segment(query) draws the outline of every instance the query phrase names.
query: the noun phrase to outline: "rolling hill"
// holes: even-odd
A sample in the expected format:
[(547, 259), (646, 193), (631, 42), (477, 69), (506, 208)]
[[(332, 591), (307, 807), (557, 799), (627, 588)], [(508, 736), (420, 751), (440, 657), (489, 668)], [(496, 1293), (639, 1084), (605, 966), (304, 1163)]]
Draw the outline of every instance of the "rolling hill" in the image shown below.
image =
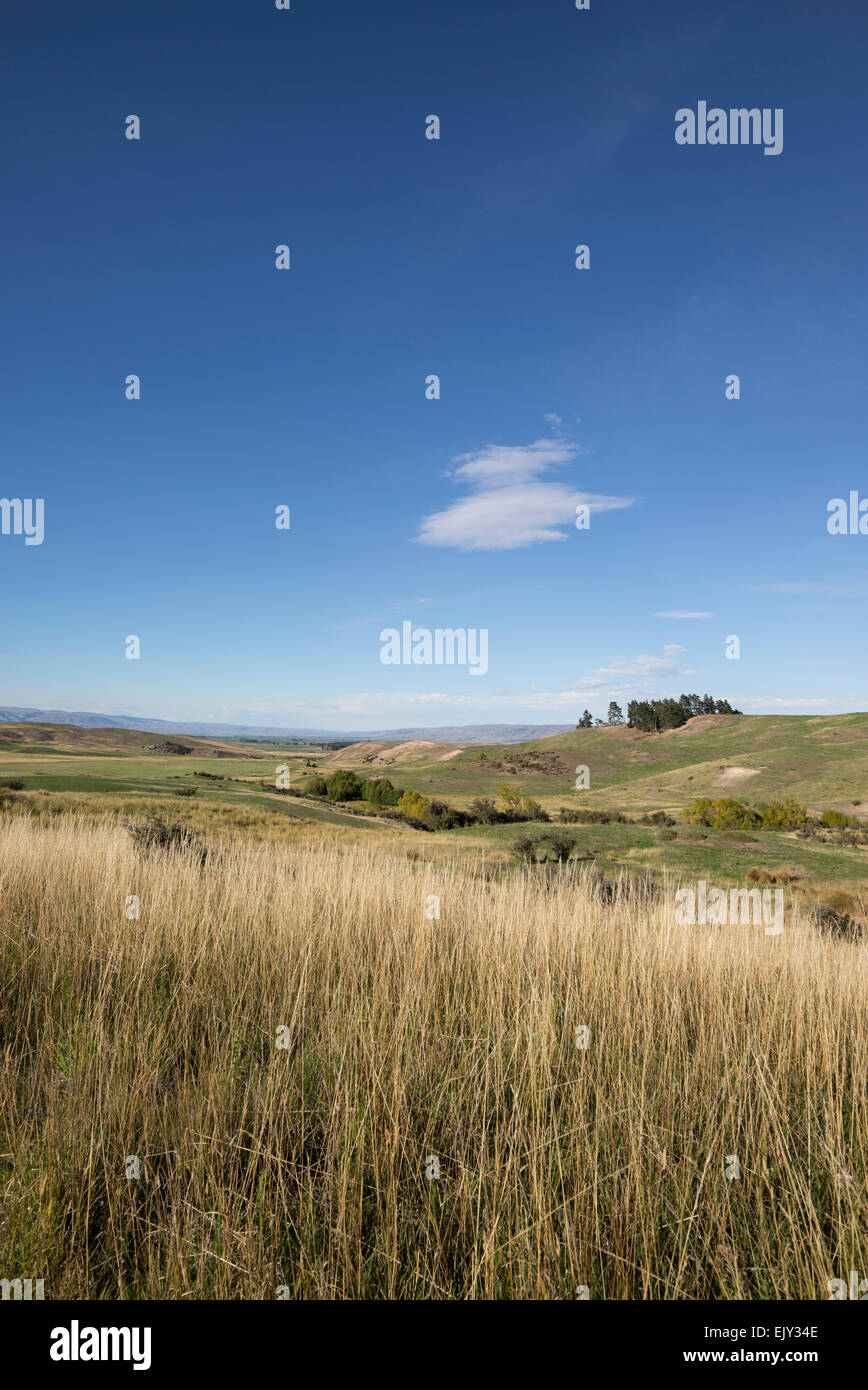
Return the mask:
[[(812, 808), (834, 806), (859, 815), (868, 814), (868, 713), (829, 716), (698, 716), (677, 729), (654, 735), (623, 726), (577, 730), (519, 744), (495, 744), (444, 750), (442, 745), (352, 745), (330, 756), (333, 762), (350, 768), (370, 765), (373, 747), (380, 766), (388, 760), (399, 763), (406, 781), (412, 770), (414, 790), (463, 802), (478, 796), (496, 795), (498, 786), (514, 781), (545, 804), (608, 806), (637, 811), (678, 808), (697, 797), (734, 797), (753, 802), (791, 796)], [(579, 766), (589, 769), (590, 788), (580, 792), (574, 787)]]
[(186, 736), (182, 737), (168, 736), (163, 732), (142, 732), (114, 727), (94, 727), (42, 722), (0, 723), (0, 758), (7, 758), (10, 753), (95, 754), (163, 754), (204, 758), (224, 758), (229, 757), (264, 758), (270, 756), (262, 751), (240, 748), (237, 744)]

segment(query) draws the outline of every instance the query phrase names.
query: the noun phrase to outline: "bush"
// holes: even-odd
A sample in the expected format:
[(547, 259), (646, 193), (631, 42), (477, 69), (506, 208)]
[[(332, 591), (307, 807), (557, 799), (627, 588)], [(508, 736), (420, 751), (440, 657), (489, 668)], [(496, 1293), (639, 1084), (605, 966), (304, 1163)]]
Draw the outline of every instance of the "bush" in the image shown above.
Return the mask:
[(761, 816), (742, 802), (732, 798), (724, 798), (713, 800), (706, 798), (698, 798), (683, 809), (682, 814), (683, 819), (691, 824), (703, 825), (719, 829), (745, 829), (762, 824)]
[(852, 898), (843, 892), (829, 894), (817, 904), (812, 905), (811, 912), (816, 928), (823, 933), (855, 942), (863, 937), (862, 923), (853, 916), (856, 906)]
[(304, 791), (306, 795), (315, 796), (326, 796), (328, 789), (327, 780), (323, 774), (318, 774), (308, 779), (304, 786)]
[(799, 829), (807, 822), (807, 808), (791, 798), (785, 798), (781, 801), (762, 804), (757, 807), (757, 812), (760, 814), (763, 828), (778, 829)]
[(157, 816), (147, 816), (144, 821), (127, 824), (126, 828), (131, 837), (136, 848), (145, 853), (156, 851), (189, 853), (203, 865), (206, 861), (208, 852), (197, 832), (191, 826), (179, 821), (170, 823)]
[(520, 809), (521, 813), (528, 820), (540, 822), (549, 822), (551, 818), (542, 806), (535, 799), (523, 796)]
[(362, 799), (363, 781), (352, 771), (337, 771), (329, 776), (326, 780), (326, 794), (331, 801), (349, 801)]
[(550, 855), (559, 863), (567, 862), (575, 846), (575, 839), (561, 831), (554, 830), (540, 837), (540, 842), (544, 849), (546, 858)]
[(519, 862), (530, 863), (536, 862), (536, 858), (537, 838), (529, 835), (524, 834), (517, 837), (512, 846), (514, 856)]
[(499, 810), (492, 798), (477, 798), (470, 805), (468, 812), (470, 818), (467, 823), (475, 823), (485, 825), (522, 823), (529, 820), (548, 822), (551, 818), (541, 805), (532, 798), (520, 794), (512, 800), (507, 809)]
[[(836, 810), (830, 808), (824, 810), (820, 819), (820, 825), (827, 828), (838, 827), (856, 827), (860, 824), (857, 818)], [(7, 787), (12, 784), (6, 783)]]
[(428, 801), (419, 794), (411, 791), (405, 791), (400, 797), (397, 805), (400, 812), (411, 820), (425, 821), (429, 807)]
[(7, 790), (14, 791), (24, 790), (24, 784), (20, 779), (10, 778), (0, 781), (0, 787)]
[(456, 809), (441, 801), (431, 800), (427, 805), (427, 810), (424, 817), (426, 825), (433, 830), (447, 830), (458, 827), (462, 827), (473, 823), (473, 817), (466, 812)]
[(780, 801), (761, 804), (754, 809), (735, 799), (724, 798), (719, 800), (699, 799), (684, 810), (682, 814), (687, 820), (721, 829), (745, 829), (758, 828), (783, 830), (803, 828), (808, 820), (806, 807), (791, 798), (785, 798)]
[(784, 870), (778, 870), (772, 873), (763, 869), (752, 868), (748, 871), (747, 878), (748, 883), (752, 885), (769, 885), (776, 884), (785, 886), (797, 880), (795, 876)]
[(675, 829), (667, 827), (658, 830), (655, 838), (656, 842), (660, 843), (672, 841), (677, 838), (677, 833)]
[(774, 883), (774, 876), (765, 870), (753, 867), (749, 870), (747, 876), (747, 882), (752, 885), (766, 885)]
[(537, 863), (552, 859), (561, 864), (568, 860), (575, 846), (575, 840), (564, 832), (553, 830), (538, 836), (521, 835), (513, 842), (513, 853), (520, 862)]
[(387, 778), (377, 778), (364, 782), (362, 786), (362, 798), (375, 805), (396, 806), (399, 802), (401, 793)]
[(682, 816), (689, 823), (703, 825), (718, 829), (728, 829), (745, 830), (755, 828), (786, 830), (804, 828), (808, 820), (806, 807), (791, 798), (785, 798), (780, 801), (761, 804), (755, 809), (740, 801), (732, 798), (711, 799), (699, 797), (683, 809)]

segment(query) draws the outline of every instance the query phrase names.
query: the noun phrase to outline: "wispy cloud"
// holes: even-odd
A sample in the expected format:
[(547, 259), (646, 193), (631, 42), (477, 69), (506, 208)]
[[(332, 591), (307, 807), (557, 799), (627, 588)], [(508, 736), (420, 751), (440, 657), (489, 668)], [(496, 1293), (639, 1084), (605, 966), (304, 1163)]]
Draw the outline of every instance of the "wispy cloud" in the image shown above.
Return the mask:
[(631, 506), (635, 500), (574, 490), (567, 484), (544, 480), (544, 474), (575, 459), (582, 451), (574, 443), (562, 438), (542, 438), (527, 446), (490, 446), (452, 459), (455, 466), (447, 476), (471, 489), (470, 494), (422, 520), (417, 538), (421, 544), (470, 550), (507, 550), (544, 542), (566, 540), (566, 534), (560, 528), (575, 523), (577, 506), (586, 505), (591, 515)]
[(666, 676), (679, 674), (678, 664), (674, 660), (642, 654), (628, 660), (614, 658), (609, 666), (588, 673), (590, 677), (602, 683), (627, 676), (644, 678)]
[[(632, 698), (661, 692), (660, 682), (692, 673), (681, 670), (674, 660), (641, 653), (631, 658), (614, 657), (606, 667), (589, 670), (568, 685), (548, 690), (497, 687), (488, 692), (461, 693), (454, 691), (373, 691), (338, 695), (323, 700), (290, 700), (226, 709), (223, 718), (232, 716), (235, 722), (249, 722), (251, 717), (307, 717), (322, 723), (336, 718), (346, 722), (370, 719), (405, 722), (416, 711), (436, 710), (447, 713), (451, 710), (456, 718), (471, 713), (497, 715), (508, 718), (527, 713), (545, 712), (567, 718), (587, 705), (602, 709), (611, 698), (624, 703)], [(669, 684), (669, 693), (674, 693), (674, 686)]]
[(691, 620), (702, 620), (714, 618), (713, 612), (703, 611), (681, 610), (668, 610), (653, 613), (652, 617), (660, 619)]

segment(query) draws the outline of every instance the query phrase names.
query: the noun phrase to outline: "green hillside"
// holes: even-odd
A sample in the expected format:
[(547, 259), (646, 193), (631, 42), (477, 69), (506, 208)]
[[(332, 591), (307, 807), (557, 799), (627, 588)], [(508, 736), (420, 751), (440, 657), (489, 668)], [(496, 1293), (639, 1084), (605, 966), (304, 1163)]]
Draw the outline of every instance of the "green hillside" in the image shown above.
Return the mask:
[[(633, 811), (679, 808), (697, 796), (736, 797), (753, 803), (789, 795), (813, 808), (832, 806), (857, 814), (868, 813), (868, 713), (831, 716), (699, 716), (678, 729), (659, 734), (643, 733), (624, 726), (577, 730), (524, 744), (464, 748), (446, 759), (428, 749), (415, 761), (403, 760), (395, 769), (395, 780), (407, 782), (412, 772), (412, 785), (421, 792), (450, 798), (460, 805), (479, 795), (493, 796), (500, 785), (514, 781), (546, 805), (610, 807)], [(589, 768), (590, 788), (580, 792), (575, 789), (576, 768)], [(355, 767), (352, 747), (332, 756), (342, 766)]]

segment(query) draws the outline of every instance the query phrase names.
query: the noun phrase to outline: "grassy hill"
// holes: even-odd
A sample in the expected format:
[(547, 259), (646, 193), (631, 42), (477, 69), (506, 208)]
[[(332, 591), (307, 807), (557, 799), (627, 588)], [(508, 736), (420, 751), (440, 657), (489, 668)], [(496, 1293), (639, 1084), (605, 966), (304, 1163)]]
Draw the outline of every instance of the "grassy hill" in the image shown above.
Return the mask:
[(62, 724), (34, 722), (0, 723), (0, 760), (19, 753), (86, 754), (128, 755), (167, 752), (175, 756), (195, 755), (201, 757), (244, 757), (249, 759), (269, 756), (266, 752), (239, 748), (238, 743), (189, 736), (137, 731), (113, 727), (93, 728)]
[[(859, 815), (868, 814), (868, 713), (831, 716), (699, 716), (678, 729), (651, 735), (624, 726), (577, 730), (526, 743), (455, 749), (442, 746), (419, 748), (417, 756), (396, 758), (406, 781), (412, 771), (414, 789), (464, 804), (473, 797), (495, 795), (498, 786), (515, 781), (545, 805), (609, 807), (633, 811), (676, 810), (697, 796), (736, 797), (753, 802), (791, 796), (813, 808), (832, 806)], [(356, 745), (333, 755), (331, 762), (360, 769), (364, 762), (355, 749), (371, 750), (372, 745)], [(590, 790), (579, 792), (574, 788), (578, 766), (589, 768)]]

